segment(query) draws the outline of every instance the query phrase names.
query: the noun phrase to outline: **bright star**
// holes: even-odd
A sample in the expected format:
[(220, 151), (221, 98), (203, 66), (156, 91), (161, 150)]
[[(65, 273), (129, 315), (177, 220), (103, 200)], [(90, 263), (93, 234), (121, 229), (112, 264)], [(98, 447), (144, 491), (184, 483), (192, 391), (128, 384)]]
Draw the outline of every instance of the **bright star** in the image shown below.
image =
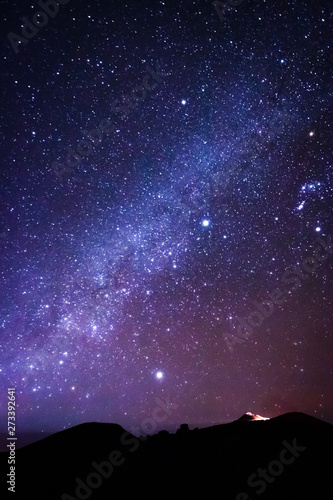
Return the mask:
[(182, 105), (185, 105), (187, 102), (184, 98), (181, 102)]
[(156, 378), (158, 379), (162, 379), (164, 377), (164, 373), (162, 371), (158, 371), (156, 374)]
[(210, 220), (207, 219), (203, 219), (202, 222), (202, 226), (204, 227), (208, 227), (210, 224)]
[(316, 233), (317, 232), (320, 232), (321, 230), (321, 228), (319, 226), (315, 228)]

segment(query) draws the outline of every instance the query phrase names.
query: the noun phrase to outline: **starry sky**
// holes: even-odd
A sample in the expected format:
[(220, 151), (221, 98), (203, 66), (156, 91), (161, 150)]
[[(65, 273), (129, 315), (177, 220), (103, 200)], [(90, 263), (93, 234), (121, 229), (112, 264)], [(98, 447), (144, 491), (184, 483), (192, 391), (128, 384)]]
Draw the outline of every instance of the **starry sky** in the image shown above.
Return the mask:
[[(87, 421), (115, 422), (128, 429), (153, 415), (157, 400), (174, 402), (174, 409), (160, 428), (176, 428), (181, 422), (202, 426), (232, 421), (248, 411), (270, 417), (289, 411), (303, 411), (333, 423), (332, 378), (333, 177), (332, 160), (331, 14), (329, 1), (245, 0), (225, 10), (209, 1), (63, 1), (54, 16), (40, 15), (38, 2), (2, 1), (1, 81), (3, 101), (1, 109), (0, 253), (0, 389), (5, 402), (8, 387), (16, 387), (18, 432), (37, 431), (54, 432)], [(7, 429), (7, 405), (1, 403), (1, 430)]]

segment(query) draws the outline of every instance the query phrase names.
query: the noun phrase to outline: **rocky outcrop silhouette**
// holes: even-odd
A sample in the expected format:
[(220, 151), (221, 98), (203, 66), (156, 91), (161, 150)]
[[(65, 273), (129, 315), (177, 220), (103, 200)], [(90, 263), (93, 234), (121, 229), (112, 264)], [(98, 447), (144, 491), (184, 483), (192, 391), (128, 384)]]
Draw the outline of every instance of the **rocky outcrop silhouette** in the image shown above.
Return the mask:
[[(266, 420), (242, 418), (230, 423), (192, 430), (184, 423), (175, 434), (163, 430), (153, 436), (137, 438), (117, 424), (88, 423), (60, 432), (16, 451), (17, 470), (15, 499), (54, 500), (103, 500), (141, 498), (156, 500), (210, 500), (214, 499), (251, 500), (290, 500), (326, 498), (332, 486), (332, 465), (333, 425), (302, 413), (290, 413)], [(8, 468), (8, 453), (0, 453), (1, 472)], [(10, 498), (8, 493), (0, 498)]]

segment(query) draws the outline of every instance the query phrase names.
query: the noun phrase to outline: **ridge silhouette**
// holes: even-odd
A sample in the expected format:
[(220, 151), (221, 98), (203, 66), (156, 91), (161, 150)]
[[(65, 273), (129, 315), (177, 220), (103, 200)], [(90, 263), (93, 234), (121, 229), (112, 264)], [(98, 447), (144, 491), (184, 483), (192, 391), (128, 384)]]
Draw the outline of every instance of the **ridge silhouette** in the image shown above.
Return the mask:
[[(146, 437), (136, 437), (117, 424), (97, 423), (85, 423), (57, 433), (17, 450), (16, 455), (17, 466), (15, 499), (19, 500), (29, 498), (48, 500), (111, 500), (115, 498), (131, 499), (139, 496), (147, 499), (208, 500), (215, 499), (249, 500), (253, 499), (288, 500), (326, 498), (326, 491), (331, 489), (333, 425), (300, 412), (282, 414), (267, 420), (243, 419), (199, 429), (190, 430), (187, 424), (182, 424), (176, 433), (161, 431), (154, 435)], [(0, 453), (1, 471), (8, 469), (7, 461), (8, 453)], [(9, 497), (9, 492), (5, 492), (5, 498)], [(266, 475), (261, 476), (263, 469)]]

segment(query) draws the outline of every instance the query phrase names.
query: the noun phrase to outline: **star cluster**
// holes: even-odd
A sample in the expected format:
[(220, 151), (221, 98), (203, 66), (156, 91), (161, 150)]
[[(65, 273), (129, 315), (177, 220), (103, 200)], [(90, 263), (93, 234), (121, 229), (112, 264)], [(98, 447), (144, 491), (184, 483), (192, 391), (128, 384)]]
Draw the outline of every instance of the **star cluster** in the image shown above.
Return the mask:
[[(270, 417), (286, 411), (304, 411), (333, 422), (333, 409), (330, 397), (332, 382), (332, 256), (250, 337), (230, 351), (225, 338), (234, 331), (236, 318), (244, 317), (280, 283), (282, 274), (314, 251), (319, 235), (325, 242), (333, 234), (332, 219), (331, 49), (330, 6), (328, 1), (298, 3), (245, 0), (220, 19), (210, 1), (128, 1), (67, 2), (42, 30), (15, 51), (6, 36), (1, 51), (1, 72), (6, 111), (1, 112), (2, 128), (0, 242), (1, 251), (0, 330), (1, 354), (0, 376), (3, 398), (8, 387), (17, 387), (18, 430), (56, 431), (86, 421), (116, 422), (127, 428), (152, 414), (157, 398), (170, 398), (179, 407), (165, 425), (171, 428), (186, 420), (191, 426), (227, 422), (249, 410)], [(75, 152), (89, 130), (97, 130), (103, 118), (113, 124), (112, 131), (92, 146), (77, 166), (56, 171), (55, 162), (63, 164), (70, 148)], [(3, 33), (21, 33), (21, 16), (32, 17), (38, 7), (21, 2), (4, 2)], [(141, 100), (133, 98), (133, 89), (147, 79), (147, 66), (162, 75)]]

